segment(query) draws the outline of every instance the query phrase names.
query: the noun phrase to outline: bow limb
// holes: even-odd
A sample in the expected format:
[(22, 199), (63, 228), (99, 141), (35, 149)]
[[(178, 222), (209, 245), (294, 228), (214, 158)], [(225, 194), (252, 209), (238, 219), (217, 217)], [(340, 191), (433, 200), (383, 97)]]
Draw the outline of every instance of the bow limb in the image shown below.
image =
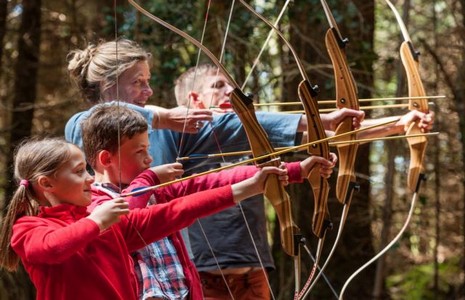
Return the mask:
[[(429, 111), (427, 98), (419, 72), (419, 52), (415, 50), (412, 42), (402, 18), (393, 4), (389, 0), (385, 0), (393, 12), (400, 27), (404, 41), (401, 43), (400, 52), (401, 60), (405, 70), (408, 83), (408, 91), (409, 97), (416, 97), (413, 99), (409, 100), (409, 110), (417, 110), (424, 113), (428, 113)], [(423, 168), (423, 162), (426, 151), (427, 143), (426, 137), (417, 137), (407, 138), (410, 150), (411, 157), (408, 176), (408, 187), (413, 192), (417, 192), (419, 188), (420, 179), (424, 177), (422, 176)], [(418, 120), (410, 124), (406, 132), (406, 136), (410, 135), (422, 133), (418, 125)]]
[[(349, 277), (342, 287), (339, 299), (343, 299), (344, 293), (350, 282), (363, 270), (387, 252), (400, 238), (405, 231), (412, 217), (417, 199), (421, 180), (426, 179), (423, 173), (422, 166), (427, 144), (426, 136), (415, 137), (407, 138), (409, 145), (411, 157), (408, 178), (408, 187), (413, 193), (408, 215), (401, 229), (394, 239), (387, 245), (375, 256), (361, 267)], [(409, 97), (416, 97), (409, 100), (409, 110), (417, 110), (425, 113), (429, 112), (428, 103), (422, 82), (419, 73), (419, 54), (414, 48), (405, 25), (400, 15), (395, 7), (389, 0), (385, 0), (393, 12), (400, 27), (404, 40), (401, 45), (400, 50), (401, 59), (407, 76)], [(407, 130), (406, 135), (411, 135), (421, 133), (417, 122), (412, 122)]]
[[(330, 27), (325, 36), (325, 43), (333, 66), (336, 88), (336, 104), (339, 109), (344, 108), (359, 109), (358, 92), (352, 73), (348, 65), (346, 56), (344, 51), (349, 39), (343, 39), (332, 14), (325, 0), (320, 0)], [(336, 195), (338, 200), (344, 205), (338, 231), (333, 245), (325, 261), (311, 284), (305, 286), (299, 298), (303, 299), (307, 297), (327, 266), (333, 254), (340, 239), (347, 218), (351, 200), (354, 190), (359, 188), (355, 181), (354, 165), (358, 146), (357, 144), (347, 144), (337, 146), (339, 161), (339, 168), (336, 189)], [(352, 118), (345, 118), (336, 128), (335, 135), (348, 132), (353, 130)], [(340, 141), (350, 141), (356, 139), (356, 135), (352, 134), (337, 140)]]
[[(284, 251), (288, 254), (294, 256), (295, 254), (294, 238), (293, 234), (298, 232), (298, 228), (295, 226), (290, 213), (290, 202), (289, 198), (277, 176), (268, 176), (268, 178), (277, 177), (266, 181), (264, 194), (268, 196), (270, 201), (277, 213), (281, 230), (281, 241)], [(219, 61), (216, 56), (211, 53), (206, 47), (194, 38), (172, 25), (155, 16), (143, 8), (133, 0), (128, 0), (129, 3), (144, 15), (161, 25), (178, 34), (189, 41), (202, 50), (221, 71), (235, 89), (235, 91), (231, 97), (236, 99), (236, 106), (239, 108), (243, 100), (247, 106), (246, 96), (240, 90), (239, 86), (222, 64)], [(256, 119), (255, 114), (249, 113), (243, 113), (242, 121), (248, 137), (249, 141), (253, 141), (253, 147), (260, 149), (264, 145), (268, 143), (270, 148), (265, 151), (270, 151), (264, 154), (274, 152), (267, 138), (266, 134), (254, 136), (254, 132), (264, 131)], [(259, 155), (254, 152), (253, 154), (255, 157)], [(241, 112), (235, 111), (239, 114)]]

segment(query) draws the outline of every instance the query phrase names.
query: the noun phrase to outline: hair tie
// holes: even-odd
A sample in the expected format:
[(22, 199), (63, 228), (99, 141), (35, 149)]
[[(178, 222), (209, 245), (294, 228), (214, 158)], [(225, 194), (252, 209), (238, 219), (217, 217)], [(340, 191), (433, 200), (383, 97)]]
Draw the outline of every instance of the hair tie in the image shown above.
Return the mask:
[(27, 188), (29, 185), (29, 181), (25, 179), (22, 179), (19, 184), (20, 185), (25, 186)]

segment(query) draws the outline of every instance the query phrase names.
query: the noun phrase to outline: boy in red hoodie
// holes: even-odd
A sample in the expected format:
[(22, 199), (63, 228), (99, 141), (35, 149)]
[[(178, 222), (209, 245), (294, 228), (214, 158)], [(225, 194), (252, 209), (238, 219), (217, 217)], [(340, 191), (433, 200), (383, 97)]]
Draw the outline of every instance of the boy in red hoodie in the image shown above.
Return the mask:
[[(125, 107), (102, 105), (93, 110), (90, 116), (82, 123), (84, 150), (87, 160), (95, 171), (95, 182), (93, 186), (93, 207), (103, 202), (127, 192), (147, 186), (152, 186), (162, 182), (169, 181), (182, 174), (182, 165), (178, 163), (149, 168), (152, 159), (148, 152), (149, 145), (146, 121), (139, 113)], [(161, 241), (171, 251), (171, 257), (157, 256), (156, 251), (152, 251), (150, 259), (155, 260), (154, 265), (166, 265), (167, 259), (177, 269), (176, 277), (167, 278), (160, 285), (164, 292), (171, 297), (183, 298), (198, 299), (202, 298), (201, 286), (195, 266), (189, 258), (180, 233), (176, 231)], [(257, 167), (249, 166), (242, 166), (233, 169), (196, 178), (157, 189), (150, 193), (128, 198), (130, 208), (141, 208), (151, 204), (159, 204), (166, 203), (175, 198), (203, 190), (210, 190), (217, 187), (235, 183), (250, 177), (258, 171)], [(331, 162), (319, 157), (311, 157), (301, 163), (297, 162), (285, 165), (288, 173), (282, 180), (294, 182), (300, 182), (316, 164), (321, 164), (321, 176), (329, 176), (336, 160), (334, 155)], [(137, 261), (136, 268), (139, 284), (143, 284), (145, 274), (139, 266), (144, 260), (137, 251), (132, 257)], [(189, 219), (190, 225), (195, 219)], [(163, 278), (162, 273), (156, 278)]]

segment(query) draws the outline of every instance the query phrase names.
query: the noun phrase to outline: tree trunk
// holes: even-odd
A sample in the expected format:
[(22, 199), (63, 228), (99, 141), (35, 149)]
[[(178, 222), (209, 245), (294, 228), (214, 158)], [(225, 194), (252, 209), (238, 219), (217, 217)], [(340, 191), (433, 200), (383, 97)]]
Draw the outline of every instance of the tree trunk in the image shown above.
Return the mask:
[(8, 1), (0, 1), (0, 46), (1, 44), (0, 51), (0, 76), (2, 73), (2, 65), (3, 67), (2, 61), (4, 45), (4, 39), (6, 32), (7, 28), (6, 25), (7, 13)]
[[(458, 116), (463, 116), (459, 118), (460, 122), (459, 126), (461, 134), (460, 137), (462, 145), (465, 145), (465, 118), (463, 118), (465, 115), (465, 49), (463, 46), (461, 49), (462, 51), (461, 56), (460, 65), (457, 69), (457, 73), (455, 81), (455, 100)], [(462, 215), (462, 236), (463, 242), (465, 245), (465, 204), (462, 207), (463, 210)], [(461, 13), (462, 17), (462, 27), (465, 26), (465, 0), (460, 0)], [(462, 272), (465, 273), (465, 247), (462, 247), (462, 253), (461, 262)], [(465, 292), (465, 281), (463, 281), (461, 289), (462, 296)], [(462, 148), (462, 161), (465, 161), (465, 148)], [(462, 185), (465, 190), (465, 177), (462, 177)], [(465, 203), (465, 195), (463, 195), (463, 203)]]
[[(10, 153), (13, 153), (13, 149), (25, 138), (29, 136), (31, 132), (34, 112), (34, 104), (36, 100), (36, 88), (39, 59), (41, 20), (41, 0), (25, 0), (21, 3), (23, 8), (18, 42), (18, 55), (15, 70), (13, 108), (10, 140), (9, 138)], [(1, 282), (8, 290), (8, 295), (6, 299), (33, 299), (35, 292), (25, 272), (19, 272), (6, 276), (0, 276), (3, 280), (7, 278), (6, 282)], [(17, 183), (12, 179), (7, 186), (6, 198), (4, 203), (7, 205), (11, 195), (16, 188)], [(12, 168), (8, 168), (7, 178), (13, 178)], [(8, 166), (13, 166), (13, 158), (11, 154), (8, 161)]]
[[(397, 141), (393, 143), (386, 143), (387, 149), (387, 167), (385, 179), (386, 194), (382, 218), (382, 226), (380, 243), (380, 247), (379, 251), (387, 245), (391, 237), (390, 237), (392, 222), (392, 213), (393, 193), (395, 166), (394, 160), (397, 154)], [(373, 299), (378, 300), (383, 299), (383, 297), (386, 263), (386, 254), (379, 258), (376, 265), (376, 269), (375, 282), (373, 290)]]

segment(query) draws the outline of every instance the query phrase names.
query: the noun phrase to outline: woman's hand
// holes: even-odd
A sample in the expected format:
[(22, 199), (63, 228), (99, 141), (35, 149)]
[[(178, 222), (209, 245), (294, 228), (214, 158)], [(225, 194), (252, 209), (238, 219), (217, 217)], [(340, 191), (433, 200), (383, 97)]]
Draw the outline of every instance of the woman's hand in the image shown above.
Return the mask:
[[(189, 133), (197, 133), (203, 127), (205, 122), (211, 122), (213, 118), (213, 111), (206, 109), (195, 109), (183, 107), (178, 107), (170, 109), (166, 109), (158, 107), (152, 106), (145, 106), (145, 108), (149, 109), (154, 111), (154, 128), (161, 129), (170, 129), (174, 131)], [(156, 116), (158, 116), (158, 121), (157, 123)]]

